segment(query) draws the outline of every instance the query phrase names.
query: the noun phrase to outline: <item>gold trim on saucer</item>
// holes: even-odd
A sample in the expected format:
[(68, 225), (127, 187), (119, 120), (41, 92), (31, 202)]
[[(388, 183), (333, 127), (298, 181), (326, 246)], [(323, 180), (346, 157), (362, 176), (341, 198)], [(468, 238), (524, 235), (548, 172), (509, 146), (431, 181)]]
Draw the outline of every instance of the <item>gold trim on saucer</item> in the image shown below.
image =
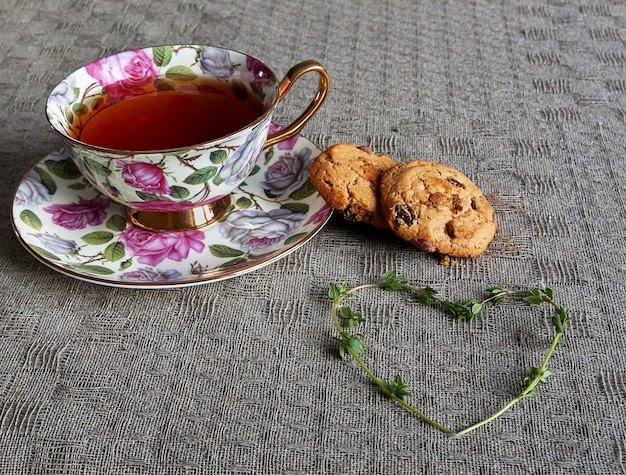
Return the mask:
[[(106, 204), (99, 193), (92, 187), (84, 185), (82, 176), (69, 179), (55, 177), (53, 182), (58, 185), (54, 193), (34, 196), (44, 198), (41, 202), (31, 199), (31, 182), (40, 180), (31, 172), (44, 168), (44, 163), (51, 158), (56, 161), (71, 160), (66, 149), (55, 150), (38, 161), (16, 188), (10, 213), (13, 230), (20, 243), (33, 257), (44, 265), (66, 276), (90, 283), (114, 287), (150, 289), (179, 288), (216, 282), (254, 272), (282, 259), (311, 241), (330, 219), (332, 212), (320, 195), (315, 192), (299, 199), (289, 197), (293, 190), (285, 191), (283, 200), (269, 197), (261, 185), (267, 169), (274, 163), (287, 157), (299, 157), (306, 161), (322, 152), (317, 146), (301, 135), (295, 143), (273, 151), (271, 161), (267, 156), (258, 163), (259, 169), (230, 195), (231, 205), (224, 204), (225, 212), (220, 218), (214, 204), (211, 213), (215, 222), (194, 232), (180, 233), (181, 241), (150, 231), (139, 233), (128, 218), (126, 208), (115, 202)], [(304, 215), (298, 226), (272, 244), (253, 248), (244, 246), (242, 239), (252, 230), (245, 230), (244, 236), (225, 235), (220, 227), (231, 211), (240, 214), (245, 224), (244, 213), (257, 212), (264, 216), (265, 223), (271, 225), (273, 219), (270, 213), (291, 203), (299, 203)], [(98, 213), (93, 222), (76, 230), (54, 222), (54, 213), (45, 209), (55, 204), (64, 209), (97, 198), (98, 206), (106, 207), (106, 214)], [(186, 220), (186, 227), (197, 226), (211, 220), (203, 216), (206, 210), (198, 210), (201, 219)], [(176, 228), (180, 226), (153, 222), (154, 226)], [(254, 201), (252, 206), (244, 206), (250, 200)], [(183, 253), (177, 254), (177, 249), (182, 249)]]
[(228, 195), (220, 199), (211, 203), (183, 211), (171, 212), (144, 211), (132, 208), (126, 208), (126, 214), (130, 221), (135, 225), (143, 229), (156, 232), (170, 232), (183, 231), (202, 228), (220, 219), (227, 211), (231, 203), (231, 197)]

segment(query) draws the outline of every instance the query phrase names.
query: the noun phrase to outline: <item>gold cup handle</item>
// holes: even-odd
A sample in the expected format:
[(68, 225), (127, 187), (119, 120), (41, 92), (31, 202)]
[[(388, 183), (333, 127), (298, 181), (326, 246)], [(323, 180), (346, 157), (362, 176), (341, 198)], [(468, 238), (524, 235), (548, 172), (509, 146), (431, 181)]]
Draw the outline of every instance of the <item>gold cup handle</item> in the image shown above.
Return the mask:
[(277, 143), (291, 138), (298, 134), (311, 117), (315, 114), (324, 101), (329, 90), (330, 80), (328, 73), (320, 63), (314, 60), (305, 60), (291, 67), (279, 85), (278, 103), (282, 100), (293, 85), (302, 75), (311, 72), (316, 72), (319, 76), (318, 88), (314, 97), (303, 113), (289, 125), (267, 136), (267, 138), (263, 148), (267, 148)]

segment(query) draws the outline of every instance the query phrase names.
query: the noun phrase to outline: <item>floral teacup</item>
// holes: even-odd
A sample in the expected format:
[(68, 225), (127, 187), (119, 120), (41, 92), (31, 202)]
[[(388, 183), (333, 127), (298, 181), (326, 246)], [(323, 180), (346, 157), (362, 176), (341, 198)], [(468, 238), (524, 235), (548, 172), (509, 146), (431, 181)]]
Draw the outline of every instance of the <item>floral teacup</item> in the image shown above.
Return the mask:
[[(293, 65), (281, 82), (265, 64), (246, 54), (211, 46), (193, 45), (171, 45), (123, 52), (94, 62), (72, 73), (53, 89), (47, 101), (47, 117), (54, 131), (62, 137), (74, 162), (87, 180), (103, 195), (125, 206), (130, 220), (142, 228), (154, 231), (173, 231), (199, 228), (219, 219), (230, 206), (230, 193), (242, 183), (253, 169), (263, 149), (296, 136), (325, 100), (329, 86), (329, 77), (322, 65), (312, 59)], [(85, 124), (102, 111), (120, 101), (166, 90), (182, 90), (206, 87), (207, 81), (217, 84), (235, 100), (244, 101), (252, 97), (261, 105), (258, 114), (242, 127), (201, 143), (190, 143), (172, 148), (138, 149), (103, 146), (81, 139), (81, 132)], [(276, 131), (270, 131), (271, 119), (276, 106), (285, 96), (295, 81), (308, 72), (318, 73), (319, 80), (315, 96), (302, 114), (289, 125)]]

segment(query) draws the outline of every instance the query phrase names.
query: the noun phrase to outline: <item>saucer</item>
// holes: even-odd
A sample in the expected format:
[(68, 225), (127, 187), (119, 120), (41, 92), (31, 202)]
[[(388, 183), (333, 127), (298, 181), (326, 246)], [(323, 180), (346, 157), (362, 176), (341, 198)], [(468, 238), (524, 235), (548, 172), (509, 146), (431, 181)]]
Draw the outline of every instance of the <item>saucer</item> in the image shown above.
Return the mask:
[(218, 221), (204, 228), (186, 231), (160, 233), (144, 230), (131, 224), (124, 207), (103, 196), (84, 179), (63, 148), (51, 153), (39, 161), (20, 182), (14, 197), (11, 214), (14, 231), (22, 245), (40, 262), (65, 275), (97, 284), (128, 288), (166, 288), (188, 286), (235, 277), (261, 268), (286, 256), (303, 245), (322, 229), (330, 218), (331, 210), (309, 181), (308, 170), (311, 162), (321, 151), (301, 135), (264, 150), (249, 177), (232, 193), (230, 209)]

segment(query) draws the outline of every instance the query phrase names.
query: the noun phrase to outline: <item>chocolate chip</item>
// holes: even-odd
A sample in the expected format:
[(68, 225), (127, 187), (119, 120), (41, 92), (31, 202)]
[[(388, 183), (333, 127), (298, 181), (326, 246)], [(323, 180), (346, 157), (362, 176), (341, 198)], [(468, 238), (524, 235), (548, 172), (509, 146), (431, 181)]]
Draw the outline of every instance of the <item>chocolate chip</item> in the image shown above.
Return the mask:
[(456, 236), (455, 235), (454, 225), (452, 221), (448, 221), (445, 226), (445, 230), (447, 235), (452, 239)]
[(407, 226), (411, 226), (415, 220), (415, 215), (413, 210), (407, 203), (402, 205), (396, 205), (394, 209), (395, 221), (397, 227), (399, 227), (401, 223), (399, 222), (404, 222)]
[(471, 208), (474, 210), (478, 209), (476, 207), (476, 202), (475, 198), (471, 198)]
[(461, 204), (461, 200), (458, 194), (454, 194), (452, 197), (452, 204), (451, 211), (456, 214), (460, 213), (463, 209), (463, 208)]
[(435, 207), (437, 205), (444, 199), (444, 195), (443, 194), (439, 192), (435, 192), (435, 193), (429, 195), (427, 206), (431, 207)]
[(364, 152), (369, 154), (373, 154), (374, 153), (372, 149), (368, 146), (362, 145), (363, 146), (359, 146), (358, 149)]
[(455, 186), (463, 188), (465, 188), (465, 187), (462, 183), (455, 179), (451, 177), (448, 177), (447, 180), (449, 182)]

